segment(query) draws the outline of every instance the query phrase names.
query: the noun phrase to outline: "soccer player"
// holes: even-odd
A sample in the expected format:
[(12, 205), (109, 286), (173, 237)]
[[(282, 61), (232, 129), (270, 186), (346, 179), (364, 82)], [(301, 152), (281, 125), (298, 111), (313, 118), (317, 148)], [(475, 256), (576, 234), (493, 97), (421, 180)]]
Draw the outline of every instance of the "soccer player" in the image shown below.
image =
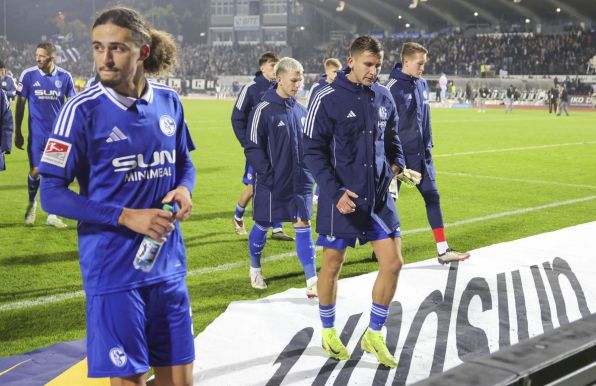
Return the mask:
[(304, 129), (304, 155), (306, 163), (321, 188), (316, 225), (319, 235), (316, 244), (323, 247), (323, 258), (318, 281), (319, 311), (323, 326), (322, 346), (331, 358), (344, 361), (350, 356), (334, 327), (337, 283), (348, 245), (354, 247), (358, 238), (362, 244), (370, 241), (379, 259), (379, 272), (373, 288), (370, 323), (361, 341), (362, 349), (375, 355), (380, 363), (391, 368), (398, 364), (387, 348), (381, 330), (388, 315), (388, 308), (393, 298), (402, 264), (399, 220), (394, 200), (387, 191), (392, 179), (404, 170), (404, 160), (397, 132), (397, 111), (389, 90), (376, 82), (382, 62), (383, 53), (381, 42), (369, 36), (360, 36), (352, 42), (347, 64), (349, 68), (339, 73), (333, 83), (322, 87), (311, 101)]
[(250, 114), (245, 147), (246, 158), (256, 171), (254, 186), (253, 213), (254, 224), (248, 239), (251, 261), (250, 276), (252, 288), (263, 289), (267, 287), (261, 269), (260, 258), (266, 242), (266, 235), (271, 222), (293, 222), (296, 234), (296, 251), (305, 273), (307, 298), (317, 297), (316, 286), (317, 280), (315, 262), (315, 253), (309, 220), (312, 216), (312, 192), (314, 181), (311, 174), (304, 165), (302, 132), (307, 111), (295, 98), (303, 79), (303, 66), (293, 58), (285, 57), (280, 60), (274, 68), (277, 84), (265, 92), (261, 101)]
[[(338, 59), (334, 58), (330, 58), (325, 60), (324, 65), (324, 74), (319, 81), (313, 84), (310, 90), (306, 102), (307, 107), (309, 102), (314, 96), (319, 88), (332, 82), (335, 78), (338, 72), (341, 68), (341, 63)], [(320, 188), (317, 184), (313, 198), (313, 205), (317, 205), (320, 192)]]
[(417, 187), (425, 201), (427, 217), (433, 231), (438, 253), (438, 261), (442, 264), (467, 259), (470, 255), (457, 252), (449, 247), (446, 239), (438, 189), (435, 178), (435, 170), (432, 155), (432, 146), (433, 148), (428, 86), (425, 79), (421, 77), (427, 60), (427, 50), (420, 44), (413, 42), (408, 42), (403, 44), (401, 52), (401, 63), (396, 63), (386, 85), (393, 96), (399, 113), (399, 133), (407, 167), (422, 174), (422, 181)]
[[(28, 176), (28, 188), (29, 200), (25, 215), (25, 223), (32, 226), (35, 221), (37, 204), (36, 197), (40, 182), (40, 178), (38, 169), (41, 157), (53, 124), (66, 99), (75, 95), (74, 83), (70, 73), (55, 65), (56, 49), (52, 43), (44, 42), (37, 45), (35, 53), (37, 65), (24, 70), (20, 78), (19, 90), (17, 92), (15, 146), (22, 150), (24, 142), (21, 128), (24, 115), (25, 104), (29, 101), (29, 107), (28, 126), (29, 130), (27, 148), (30, 167), (30, 172)], [(46, 223), (57, 228), (66, 228), (66, 224), (54, 214), (48, 214)]]
[[(40, 164), (42, 176), (41, 203), (44, 208), (79, 221), (78, 228), (80, 262), (86, 296), (88, 377), (111, 377), (111, 385), (145, 385), (147, 372), (152, 365), (158, 385), (192, 385), (192, 364), (195, 359), (190, 302), (185, 282), (186, 254), (179, 223), (190, 215), (192, 206), (191, 195), (195, 180), (195, 171), (189, 153), (193, 148), (185, 121), (181, 102), (174, 89), (148, 80), (147, 76), (168, 72), (175, 62), (176, 48), (173, 37), (149, 26), (136, 11), (116, 6), (103, 12), (95, 19), (92, 29), (92, 53), (101, 82), (66, 102), (54, 126)], [(163, 244), (151, 271), (147, 272), (134, 268), (133, 261), (145, 235)], [(174, 213), (160, 209), (164, 203), (173, 203), (180, 208)], [(79, 182), (80, 194), (67, 189), (75, 177)]]
[(13, 119), (9, 101), (4, 90), (0, 88), (0, 171), (5, 170), (5, 155), (10, 154), (12, 146), (13, 124)]
[(513, 85), (508, 85), (510, 86), (506, 89), (505, 100), (505, 112), (507, 113), (511, 113), (512, 111), (514, 99), (515, 89)]
[(5, 67), (4, 62), (0, 59), (0, 88), (3, 89), (9, 101), (12, 101), (16, 96), (16, 84), (15, 80), (7, 70)]
[(569, 100), (569, 95), (566, 86), (566, 84), (562, 83), (561, 82), (558, 86), (559, 96), (559, 102), (557, 110), (557, 116), (560, 116), (563, 111), (565, 112), (566, 116), (569, 116), (568, 108)]
[(306, 100), (306, 106), (308, 106), (310, 101), (314, 96), (317, 89), (322, 86), (332, 83), (341, 67), (341, 63), (338, 59), (334, 58), (327, 58), (324, 63), (324, 75), (322, 75), (318, 82), (316, 82), (312, 85)]
[[(255, 75), (254, 79), (243, 87), (234, 106), (231, 119), (234, 132), (243, 149), (246, 147), (246, 136), (248, 120), (249, 115), (254, 107), (260, 102), (263, 95), (266, 91), (274, 85), (275, 79), (274, 68), (279, 59), (273, 52), (264, 52), (259, 59), (259, 70)], [(238, 201), (233, 219), (234, 228), (236, 233), (242, 235), (247, 233), (243, 221), (243, 217), (247, 206), (253, 195), (254, 171), (251, 165), (246, 161), (245, 166), (245, 170), (242, 181), (246, 186), (242, 192)], [(293, 241), (294, 239), (283, 232), (281, 221), (273, 224), (272, 239), (286, 241)]]

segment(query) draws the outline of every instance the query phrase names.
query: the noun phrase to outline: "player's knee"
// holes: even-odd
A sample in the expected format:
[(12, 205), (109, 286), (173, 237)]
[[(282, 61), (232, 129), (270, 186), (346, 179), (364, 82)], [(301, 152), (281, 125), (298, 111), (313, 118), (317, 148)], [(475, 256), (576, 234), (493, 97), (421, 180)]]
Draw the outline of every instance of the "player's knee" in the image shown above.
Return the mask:
[(430, 190), (422, 192), (425, 202), (427, 205), (432, 204), (439, 204), (440, 202), (440, 195), (438, 191), (439, 190)]

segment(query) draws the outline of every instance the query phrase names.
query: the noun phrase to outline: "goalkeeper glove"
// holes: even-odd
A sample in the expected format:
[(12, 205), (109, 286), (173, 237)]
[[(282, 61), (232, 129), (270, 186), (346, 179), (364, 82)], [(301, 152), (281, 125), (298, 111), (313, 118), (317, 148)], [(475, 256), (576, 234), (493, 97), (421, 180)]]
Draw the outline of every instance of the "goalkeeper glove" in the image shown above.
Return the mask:
[(418, 172), (414, 170), (405, 168), (401, 173), (396, 176), (397, 179), (408, 187), (413, 187), (421, 182), (422, 175)]

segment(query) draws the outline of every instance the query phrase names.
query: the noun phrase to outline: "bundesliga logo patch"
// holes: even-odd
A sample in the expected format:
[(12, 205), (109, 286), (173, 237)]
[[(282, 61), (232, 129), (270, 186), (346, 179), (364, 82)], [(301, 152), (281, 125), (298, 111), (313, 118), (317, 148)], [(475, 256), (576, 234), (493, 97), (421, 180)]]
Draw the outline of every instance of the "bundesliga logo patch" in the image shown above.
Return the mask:
[(54, 139), (49, 139), (46, 145), (41, 161), (58, 166), (64, 168), (66, 164), (72, 145), (69, 143), (60, 140)]

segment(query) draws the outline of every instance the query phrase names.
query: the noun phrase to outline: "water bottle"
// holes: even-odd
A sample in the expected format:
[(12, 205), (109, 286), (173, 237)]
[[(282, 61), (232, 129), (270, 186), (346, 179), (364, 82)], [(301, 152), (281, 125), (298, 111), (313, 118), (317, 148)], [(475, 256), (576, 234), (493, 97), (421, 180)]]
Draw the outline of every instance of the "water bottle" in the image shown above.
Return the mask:
[[(161, 249), (164, 242), (157, 241), (153, 239), (148, 236), (145, 236), (142, 241), (138, 251), (133, 261), (133, 265), (135, 269), (139, 269), (145, 272), (149, 272), (153, 267)], [(166, 204), (162, 208), (162, 209), (173, 213), (173, 206)]]

